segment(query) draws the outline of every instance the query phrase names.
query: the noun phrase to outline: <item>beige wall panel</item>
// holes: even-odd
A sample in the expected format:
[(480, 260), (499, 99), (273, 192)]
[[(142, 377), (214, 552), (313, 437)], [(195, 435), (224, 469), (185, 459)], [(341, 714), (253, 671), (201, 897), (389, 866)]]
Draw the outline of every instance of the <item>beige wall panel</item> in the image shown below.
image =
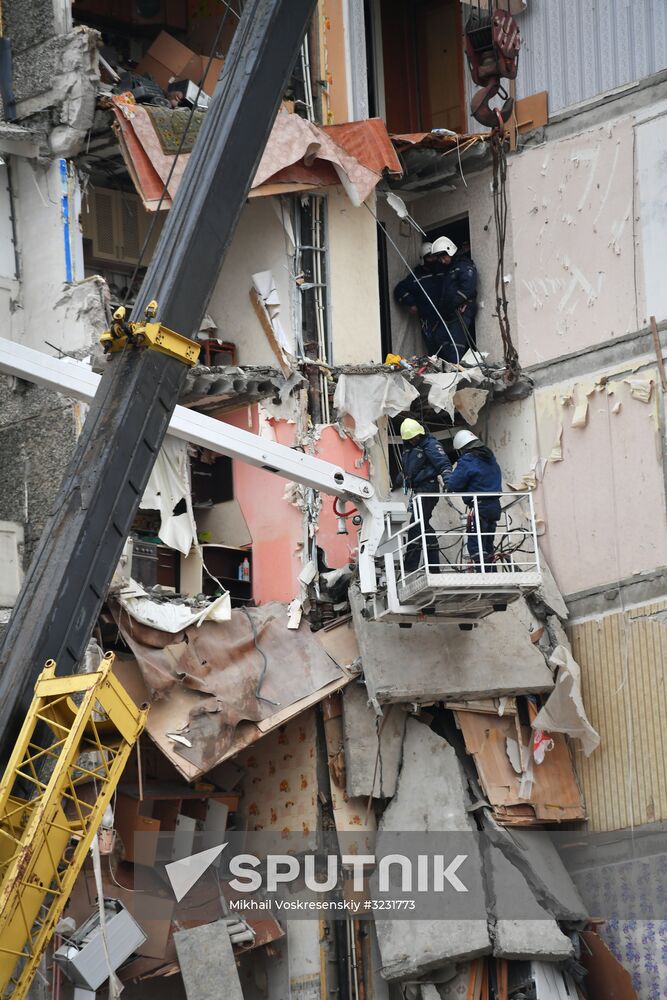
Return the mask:
[(667, 819), (667, 676), (667, 600), (575, 624), (568, 629), (576, 660), (581, 664), (583, 697), (590, 720), (601, 736), (601, 746), (588, 758), (575, 748), (575, 762), (584, 792), (591, 831), (607, 831), (628, 828)]
[(523, 366), (539, 363), (637, 330), (633, 233), (633, 119), (626, 117), (576, 136), (531, 149), (512, 160), (509, 173), (514, 255), (513, 293), (516, 297), (518, 320), (517, 346)]

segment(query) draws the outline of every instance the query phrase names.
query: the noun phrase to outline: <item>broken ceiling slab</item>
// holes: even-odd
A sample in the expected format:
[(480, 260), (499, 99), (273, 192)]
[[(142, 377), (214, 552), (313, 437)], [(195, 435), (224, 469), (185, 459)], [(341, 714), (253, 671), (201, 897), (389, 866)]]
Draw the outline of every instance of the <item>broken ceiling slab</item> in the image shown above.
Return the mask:
[(540, 959), (550, 961), (562, 961), (571, 956), (573, 949), (572, 943), (548, 912), (539, 904), (524, 877), (506, 858), (498, 848), (489, 845), (484, 853), (489, 912), (495, 922), (492, 927), (493, 952), (496, 957), (512, 960)]
[(0, 125), (0, 155), (13, 155), (31, 158), (38, 156), (43, 135), (37, 130), (29, 127), (2, 121)]
[(583, 926), (588, 920), (587, 910), (556, 848), (549, 831), (506, 829), (495, 822), (486, 809), (483, 813), (483, 827), (488, 838), (523, 875), (539, 904), (545, 908), (555, 919)]
[[(271, 367), (197, 366), (188, 370), (185, 383), (180, 396), (180, 402), (187, 407), (195, 406), (204, 412), (214, 410), (219, 412), (260, 401), (269, 398), (280, 397), (291, 390), (281, 372)], [(292, 388), (302, 381), (298, 376)]]
[(368, 621), (362, 616), (363, 600), (358, 590), (351, 588), (350, 599), (365, 678), (370, 696), (380, 703), (429, 703), (446, 700), (464, 700), (481, 697), (499, 697), (525, 692), (549, 692), (553, 687), (552, 675), (541, 653), (531, 641), (524, 601), (520, 601), (506, 610), (489, 616), (474, 631), (462, 631), (454, 624), (417, 624), (406, 630), (395, 624)]
[(243, 994), (230, 938), (225, 919), (212, 923), (180, 930), (174, 933), (174, 939), (187, 999), (188, 1000), (217, 1000), (224, 996), (226, 1000), (243, 1000)]
[(382, 798), (391, 798), (395, 794), (401, 758), (406, 716), (404, 708), (396, 704), (386, 707), (382, 716), (378, 716), (369, 704), (366, 687), (361, 682), (347, 686), (343, 696), (343, 720), (347, 794), (351, 797), (360, 796)]
[[(453, 748), (427, 726), (412, 717), (406, 723), (402, 766), (395, 795), (382, 817), (377, 846), (382, 847), (383, 834), (438, 831), (470, 833), (473, 828), (468, 813), (469, 799), (461, 767)], [(425, 975), (428, 971), (458, 960), (470, 959), (490, 952), (485, 892), (482, 877), (482, 863), (477, 839), (471, 836), (465, 840), (469, 847), (466, 868), (465, 918), (427, 920), (375, 919), (381, 959), (381, 972), (385, 979), (392, 980)]]

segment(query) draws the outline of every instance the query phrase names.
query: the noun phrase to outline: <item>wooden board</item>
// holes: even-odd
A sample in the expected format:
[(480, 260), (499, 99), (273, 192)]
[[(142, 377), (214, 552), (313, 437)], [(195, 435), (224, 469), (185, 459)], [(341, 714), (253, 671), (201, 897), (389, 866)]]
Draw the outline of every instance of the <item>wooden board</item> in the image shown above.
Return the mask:
[(581, 961), (587, 969), (586, 984), (590, 1000), (636, 1000), (637, 995), (633, 987), (630, 974), (613, 955), (601, 937), (593, 931), (585, 931), (582, 935), (586, 946), (582, 948)]
[(285, 358), (282, 348), (277, 339), (267, 311), (261, 298), (253, 286), (249, 293), (252, 305), (257, 316), (273, 353), (284, 376), (287, 378), (293, 373)]
[(481, 784), (499, 822), (518, 825), (565, 822), (586, 819), (586, 812), (565, 738), (562, 734), (551, 734), (555, 746), (540, 765), (533, 763), (534, 781), (530, 800), (519, 798), (521, 776), (514, 771), (506, 752), (506, 739), (516, 740), (519, 731), (524, 746), (529, 746), (533, 732), (526, 726), (516, 727), (514, 718), (457, 710), (455, 715), (465, 741), (467, 752), (473, 756)]
[(548, 92), (543, 91), (516, 101), (514, 117), (511, 121), (516, 121), (516, 127), (519, 134), (523, 134), (548, 124)]

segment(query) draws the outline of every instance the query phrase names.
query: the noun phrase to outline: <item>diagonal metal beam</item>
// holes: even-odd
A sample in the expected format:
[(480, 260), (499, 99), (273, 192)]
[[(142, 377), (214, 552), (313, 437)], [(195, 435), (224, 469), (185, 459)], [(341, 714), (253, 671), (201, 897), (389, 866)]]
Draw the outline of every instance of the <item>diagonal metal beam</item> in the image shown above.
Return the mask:
[[(6, 758), (30, 703), (33, 684), (47, 659), (56, 659), (60, 673), (70, 673), (83, 655), (183, 384), (186, 369), (179, 361), (152, 351), (126, 350), (108, 362), (50, 518), (44, 530), (0, 648), (0, 754)], [(149, 301), (157, 298), (161, 323), (181, 334), (193, 337), (198, 330), (314, 8), (316, 0), (247, 0), (216, 90), (138, 296), (134, 316), (140, 320)]]
[[(288, 479), (321, 491), (329, 495), (361, 502), (370, 500), (376, 491), (369, 481), (321, 459), (273, 441), (183, 406), (176, 406), (166, 433), (180, 439), (249, 464), (268, 469)], [(17, 377), (88, 403), (92, 401), (102, 378), (86, 365), (75, 361), (59, 359), (0, 337), (0, 372)]]

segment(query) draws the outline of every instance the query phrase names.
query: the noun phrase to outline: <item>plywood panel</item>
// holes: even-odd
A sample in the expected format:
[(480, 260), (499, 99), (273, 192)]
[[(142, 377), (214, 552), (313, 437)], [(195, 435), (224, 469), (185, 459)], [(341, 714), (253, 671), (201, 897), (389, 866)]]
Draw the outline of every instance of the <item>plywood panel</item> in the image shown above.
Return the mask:
[(582, 692), (590, 720), (601, 736), (601, 746), (587, 759), (579, 750), (575, 755), (576, 768), (582, 784), (589, 814), (589, 829), (597, 831), (624, 829), (667, 819), (667, 653), (667, 600), (571, 625), (568, 629), (575, 658), (582, 668)]
[(467, 750), (474, 758), (481, 783), (499, 821), (508, 825), (523, 825), (540, 822), (557, 823), (585, 818), (585, 810), (574, 773), (568, 747), (563, 736), (553, 733), (554, 748), (546, 754), (543, 764), (533, 764), (534, 783), (530, 800), (522, 800), (519, 795), (521, 776), (513, 769), (506, 751), (506, 739), (516, 740), (520, 730), (522, 745), (529, 746), (532, 734), (527, 726), (518, 726), (516, 717), (500, 717), (473, 712), (457, 710), (455, 714), (463, 734)]

